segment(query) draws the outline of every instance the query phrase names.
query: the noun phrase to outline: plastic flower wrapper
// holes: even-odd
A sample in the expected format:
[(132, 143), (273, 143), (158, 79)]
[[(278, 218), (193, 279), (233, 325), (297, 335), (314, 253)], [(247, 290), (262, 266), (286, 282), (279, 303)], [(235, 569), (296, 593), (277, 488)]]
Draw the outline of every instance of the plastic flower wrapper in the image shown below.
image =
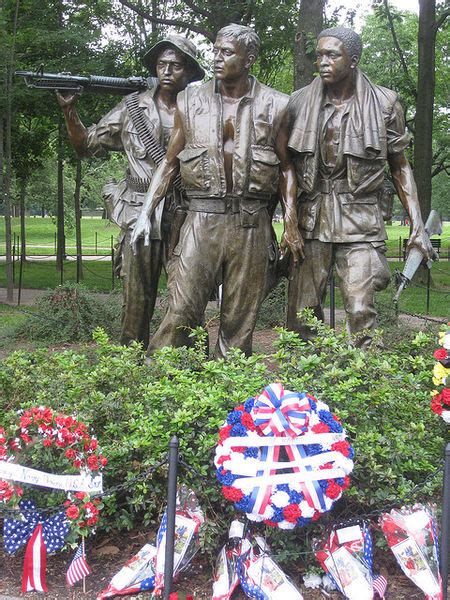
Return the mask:
[(268, 547), (263, 542), (261, 543), (253, 537), (252, 543), (248, 538), (243, 541), (242, 548), (242, 554), (238, 564), (238, 573), (241, 586), (247, 597), (262, 600), (303, 600), (303, 596), (286, 575), (270, 556)]
[[(204, 522), (204, 515), (198, 503), (195, 493), (184, 485), (178, 487), (175, 528), (174, 569), (174, 579), (182, 571), (186, 569), (197, 552), (199, 548), (199, 532), (201, 527)], [(164, 584), (165, 547), (166, 543), (167, 513), (165, 510), (157, 536), (157, 548), (155, 568), (155, 588), (153, 594), (156, 596), (161, 594)]]
[(108, 586), (97, 596), (97, 600), (102, 600), (117, 595), (124, 595), (147, 590), (152, 590), (154, 586), (156, 547), (150, 544), (145, 544), (137, 554), (132, 557), (112, 579)]
[(212, 600), (229, 600), (232, 596), (234, 591), (239, 584), (238, 567), (238, 561), (241, 555), (245, 528), (243, 523), (238, 520), (234, 520), (230, 526), (228, 543), (224, 545), (219, 554), (214, 572), (213, 591)]
[(350, 600), (372, 600), (374, 596), (372, 572), (372, 544), (370, 532), (366, 523), (345, 526), (332, 530), (323, 540), (314, 539), (313, 546), (315, 555), (322, 567), (342, 594)]
[(383, 513), (380, 518), (380, 524), (389, 546), (403, 572), (410, 579), (425, 593), (425, 597), (429, 600), (442, 600), (442, 584), (439, 570), (438, 547), (438, 540), (435, 517), (432, 507), (418, 504), (411, 507), (403, 507), (399, 510), (394, 509), (387, 513)]

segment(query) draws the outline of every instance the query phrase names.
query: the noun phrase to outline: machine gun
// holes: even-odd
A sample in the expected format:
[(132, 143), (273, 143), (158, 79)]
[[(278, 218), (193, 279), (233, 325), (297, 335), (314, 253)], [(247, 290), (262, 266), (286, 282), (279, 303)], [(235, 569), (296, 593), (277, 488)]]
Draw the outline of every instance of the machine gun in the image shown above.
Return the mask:
[[(403, 290), (411, 281), (413, 277), (423, 260), (423, 255), (414, 245), (409, 252), (403, 271), (404, 272), (396, 272), (398, 287), (397, 291), (393, 299), (394, 303), (398, 302), (400, 295)], [(434, 235), (442, 235), (442, 224), (438, 212), (432, 209), (425, 224), (425, 231), (430, 239)], [(429, 259), (425, 265), (430, 269), (434, 260)]]
[(80, 94), (84, 92), (88, 92), (104, 94), (126, 95), (136, 91), (141, 91), (157, 86), (157, 78), (132, 77), (126, 78), (91, 75), (86, 76), (74, 75), (64, 72), (56, 74), (43, 72), (43, 65), (34, 72), (30, 71), (16, 71), (14, 75), (23, 77), (27, 87), (44, 90), (58, 90), (59, 92), (76, 93)]

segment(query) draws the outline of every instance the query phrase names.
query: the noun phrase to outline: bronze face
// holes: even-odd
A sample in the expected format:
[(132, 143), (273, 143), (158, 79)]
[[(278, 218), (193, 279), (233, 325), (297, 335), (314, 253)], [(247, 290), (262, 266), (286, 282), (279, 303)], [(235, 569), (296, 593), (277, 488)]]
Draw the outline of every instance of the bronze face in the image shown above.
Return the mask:
[(171, 48), (166, 48), (158, 57), (156, 65), (156, 70), (160, 85), (161, 88), (170, 92), (176, 93), (184, 89), (188, 83), (190, 74), (188, 66), (185, 59), (181, 53)]
[(350, 57), (343, 44), (339, 39), (332, 37), (319, 38), (316, 50), (316, 54), (317, 58), (316, 63), (321, 78), (325, 85), (335, 85), (350, 77), (352, 73), (352, 67), (356, 66), (357, 62), (356, 57)]
[(244, 45), (238, 41), (227, 37), (218, 37), (214, 45), (214, 72), (216, 79), (231, 82), (241, 77), (244, 70), (249, 68), (251, 64), (247, 51)]

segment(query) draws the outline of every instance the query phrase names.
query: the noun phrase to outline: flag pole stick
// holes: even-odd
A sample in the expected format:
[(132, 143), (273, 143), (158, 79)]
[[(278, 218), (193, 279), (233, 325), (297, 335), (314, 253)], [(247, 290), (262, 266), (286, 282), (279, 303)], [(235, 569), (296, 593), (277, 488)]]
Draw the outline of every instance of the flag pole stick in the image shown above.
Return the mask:
[[(82, 537), (82, 550), (83, 558), (85, 558), (85, 539), (86, 538)], [(85, 581), (86, 579), (84, 574), (83, 576), (83, 594), (87, 593), (86, 592), (86, 585)]]

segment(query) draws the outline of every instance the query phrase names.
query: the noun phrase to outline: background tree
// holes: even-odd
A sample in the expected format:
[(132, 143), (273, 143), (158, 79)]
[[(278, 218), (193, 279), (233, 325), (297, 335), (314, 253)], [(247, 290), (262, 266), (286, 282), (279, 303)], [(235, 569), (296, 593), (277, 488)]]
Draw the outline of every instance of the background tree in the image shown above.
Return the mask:
[(301, 0), (298, 18), (298, 25), (295, 37), (295, 58), (294, 62), (295, 70), (294, 81), (296, 90), (310, 84), (314, 76), (315, 68), (316, 43), (317, 37), (323, 28), (324, 8), (327, 0)]

